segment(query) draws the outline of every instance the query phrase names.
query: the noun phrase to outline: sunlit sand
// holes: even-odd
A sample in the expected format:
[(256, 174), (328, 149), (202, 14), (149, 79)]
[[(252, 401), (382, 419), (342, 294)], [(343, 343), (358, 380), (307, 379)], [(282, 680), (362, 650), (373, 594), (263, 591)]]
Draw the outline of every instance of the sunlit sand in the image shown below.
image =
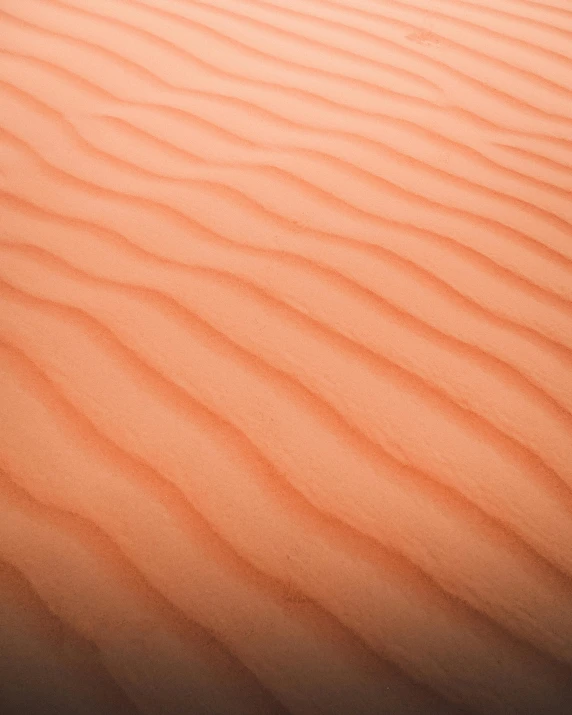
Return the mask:
[(572, 712), (572, 10), (569, 0), (1, 0), (0, 25), (0, 712), (26, 714), (390, 715), (448, 713), (563, 715)]

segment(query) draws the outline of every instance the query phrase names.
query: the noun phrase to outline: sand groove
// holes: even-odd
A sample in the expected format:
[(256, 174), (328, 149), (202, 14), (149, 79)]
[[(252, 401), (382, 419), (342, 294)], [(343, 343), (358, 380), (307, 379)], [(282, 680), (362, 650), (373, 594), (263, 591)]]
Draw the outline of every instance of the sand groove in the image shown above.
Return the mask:
[(501, 0), (5, 0), (0, 9), (0, 706), (8, 712), (106, 713), (309, 713), (569, 713), (572, 700), (572, 147), (572, 12), (563, 1)]

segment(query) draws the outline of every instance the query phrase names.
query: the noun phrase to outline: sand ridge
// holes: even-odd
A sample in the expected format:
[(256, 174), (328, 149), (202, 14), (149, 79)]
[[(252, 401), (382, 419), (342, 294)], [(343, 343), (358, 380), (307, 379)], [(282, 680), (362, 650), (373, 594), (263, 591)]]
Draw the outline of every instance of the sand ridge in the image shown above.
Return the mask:
[(0, 6), (0, 673), (0, 703), (8, 712), (181, 713), (567, 713), (572, 699), (572, 13), (563, 0), (83, 0), (5, 0)]

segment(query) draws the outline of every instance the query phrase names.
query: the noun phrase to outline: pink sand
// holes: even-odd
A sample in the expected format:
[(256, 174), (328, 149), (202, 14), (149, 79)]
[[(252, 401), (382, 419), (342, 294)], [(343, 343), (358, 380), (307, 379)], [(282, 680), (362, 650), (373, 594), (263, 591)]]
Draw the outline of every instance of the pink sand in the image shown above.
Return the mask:
[(0, 711), (18, 713), (355, 715), (456, 713), (563, 715), (572, 712), (572, 10), (569, 0), (1, 0), (0, 19)]

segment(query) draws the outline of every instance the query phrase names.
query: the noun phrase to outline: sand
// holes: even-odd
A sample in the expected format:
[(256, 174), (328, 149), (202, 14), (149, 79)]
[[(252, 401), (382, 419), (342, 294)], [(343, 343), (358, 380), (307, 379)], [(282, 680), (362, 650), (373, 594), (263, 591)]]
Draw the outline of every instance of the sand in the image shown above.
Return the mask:
[(1, 713), (369, 715), (456, 713), (564, 715), (572, 710), (572, 6), (568, 0), (1, 0), (0, 17), (0, 704)]

